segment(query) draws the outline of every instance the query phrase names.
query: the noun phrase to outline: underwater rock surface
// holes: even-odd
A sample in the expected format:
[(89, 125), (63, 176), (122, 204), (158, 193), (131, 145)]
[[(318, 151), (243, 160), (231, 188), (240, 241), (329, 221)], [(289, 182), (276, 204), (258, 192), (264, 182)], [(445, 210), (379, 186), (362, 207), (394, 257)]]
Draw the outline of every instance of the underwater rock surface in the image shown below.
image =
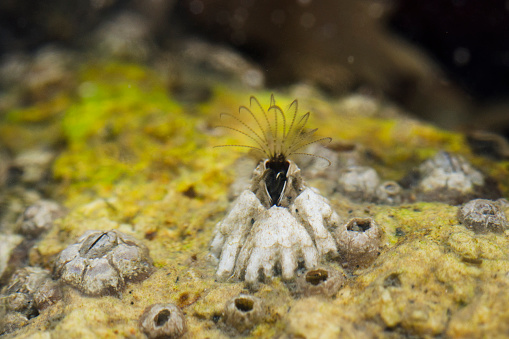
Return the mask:
[[(45, 270), (54, 267), (59, 254), (89, 230), (127, 233), (149, 249), (155, 271), (143, 280), (123, 285), (122, 293), (89, 297), (64, 283), (60, 301), (38, 311), (38, 315), (24, 319), (10, 311), (13, 325), (2, 333), (4, 338), (25, 337), (147, 337), (138, 322), (147, 307), (156, 304), (173, 304), (183, 312), (189, 337), (227, 338), (235, 335), (245, 337), (368, 337), (391, 338), (436, 336), (449, 337), (493, 337), (509, 330), (509, 278), (509, 231), (477, 233), (459, 223), (457, 201), (422, 201), (416, 188), (421, 177), (407, 175), (442, 151), (462, 158), (488, 179), (500, 196), (485, 197), (485, 188), (475, 192), (475, 198), (509, 198), (509, 161), (497, 161), (472, 154), (463, 135), (443, 131), (403, 116), (396, 108), (359, 95), (329, 102), (316, 95), (299, 95), (299, 106), (313, 112), (310, 121), (322, 136), (335, 139), (324, 153), (334, 163), (327, 167), (295, 159), (308, 186), (316, 188), (337, 214), (337, 225), (348, 225), (350, 219), (370, 220), (384, 231), (369, 261), (343, 269), (339, 260), (325, 256), (308, 270), (297, 261), (296, 279), (283, 280), (278, 273), (252, 290), (244, 281), (216, 281), (216, 262), (210, 257), (209, 248), (216, 224), (225, 218), (231, 205), (229, 188), (236, 178), (254, 172), (257, 161), (243, 173), (235, 173), (235, 161), (248, 155), (212, 146), (242, 142), (234, 136), (214, 130), (220, 112), (236, 112), (251, 94), (217, 85), (210, 98), (195, 106), (176, 101), (153, 71), (131, 64), (87, 64), (75, 75), (79, 90), (74, 96), (52, 99), (8, 112), (8, 119), (0, 118), (0, 141), (11, 159), (18, 159), (16, 167), (29, 169), (20, 156), (41, 142), (49, 147), (51, 170), (47, 181), (47, 160), (39, 166), (45, 170), (27, 179), (5, 180), (0, 195), (0, 238), (9, 246), (0, 246), (1, 288), (6, 290), (16, 278), (13, 264)], [(42, 197), (56, 201), (68, 210), (34, 240), (17, 233), (16, 222), (23, 212)], [(375, 170), (379, 181), (369, 188), (369, 199), (345, 194), (338, 187), (338, 172), (351, 166), (366, 166)], [(226, 315), (225, 305), (243, 294), (262, 301), (265, 314), (243, 327)], [(269, 93), (255, 93), (262, 103), (270, 102)], [(508, 205), (500, 201), (497, 209), (507, 217)], [(291, 100), (282, 95), (277, 99), (284, 108)], [(249, 309), (250, 302), (240, 303), (236, 310)], [(350, 230), (361, 234), (363, 222)], [(0, 319), (7, 319), (5, 307), (1, 307)], [(392, 182), (381, 195), (379, 186)], [(17, 259), (22, 248), (26, 254), (23, 260)], [(393, 188), (397, 199), (389, 200)], [(40, 113), (34, 125), (34, 112)]]

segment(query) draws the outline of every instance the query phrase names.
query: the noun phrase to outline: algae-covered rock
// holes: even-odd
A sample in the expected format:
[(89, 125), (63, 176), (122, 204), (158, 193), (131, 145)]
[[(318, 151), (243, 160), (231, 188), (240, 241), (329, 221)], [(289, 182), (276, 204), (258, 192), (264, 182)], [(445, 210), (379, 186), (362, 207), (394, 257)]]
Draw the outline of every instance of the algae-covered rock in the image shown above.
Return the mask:
[[(304, 292), (305, 282), (279, 278), (281, 267), (274, 265), (275, 277), (259, 284), (255, 289), (227, 275), (223, 281), (216, 281), (217, 260), (208, 252), (215, 225), (228, 214), (230, 185), (253, 172), (258, 161), (245, 160), (246, 167), (233, 165), (251, 155), (212, 146), (243, 143), (242, 138), (215, 130), (221, 112), (234, 112), (254, 93), (264, 105), (271, 100), (268, 92), (249, 93), (217, 85), (208, 98), (199, 104), (180, 104), (154, 71), (136, 65), (89, 63), (74, 75), (77, 93), (12, 111), (0, 119), (0, 140), (12, 159), (18, 159), (18, 167), (29, 166), (20, 161), (40, 141), (52, 157), (35, 176), (10, 184), (4, 179), (0, 201), (10, 209), (0, 210), (2, 239), (0, 271), (13, 271), (9, 259), (20, 243), (29, 244), (21, 264), (47, 269), (53, 267), (60, 253), (89, 230), (122, 232), (147, 246), (155, 269), (145, 280), (123, 285), (120, 293), (89, 297), (64, 284), (61, 300), (31, 319), (10, 318), (7, 337), (37, 336), (76, 338), (118, 337), (145, 338), (138, 319), (147, 307), (156, 304), (175, 304), (186, 318), (187, 335), (191, 338), (220, 338), (232, 336), (265, 337), (348, 338), (371, 337), (387, 338), (439, 336), (444, 337), (492, 337), (506, 332), (509, 314), (506, 310), (509, 267), (509, 231), (478, 233), (459, 224), (457, 203), (465, 201), (455, 192), (454, 201), (430, 199), (422, 182), (433, 169), (425, 169), (413, 176), (425, 161), (454, 155), (449, 173), (456, 178), (462, 174), (453, 166), (469, 164), (466, 176), (473, 175), (473, 197), (485, 198), (486, 188), (479, 181), (478, 171), (499, 196), (509, 198), (508, 162), (473, 156), (463, 135), (437, 129), (409, 118), (390, 105), (358, 96), (329, 100), (303, 95), (298, 98), (301, 109), (312, 112), (310, 123), (321, 136), (335, 139), (328, 150), (312, 153), (329, 158), (333, 165), (323, 168), (311, 160), (295, 159), (308, 186), (318, 188), (338, 217), (326, 229), (334, 236), (339, 225), (348, 225), (348, 220), (367, 220), (378, 228), (376, 249), (343, 274), (336, 256), (323, 256), (313, 271), (297, 260), (295, 274), (321, 287)], [(14, 234), (16, 220), (32, 202), (26, 195), (55, 200), (68, 211), (53, 222), (53, 226), (31, 241)], [(244, 294), (262, 302), (265, 314), (245, 326), (235, 325), (225, 313), (226, 303)], [(366, 195), (345, 193), (348, 186), (339, 176), (354, 165), (368, 170), (376, 180)], [(284, 108), (294, 99), (279, 94), (278, 101)], [(41, 113), (36, 125), (28, 119), (31, 110)], [(249, 303), (238, 306), (236, 312), (249, 312)], [(232, 190), (238, 193), (250, 186), (244, 182)], [(95, 250), (92, 239), (82, 255)], [(507, 214), (508, 208), (500, 200), (499, 211)], [(352, 231), (360, 233), (359, 221)], [(161, 324), (168, 314), (162, 313)]]

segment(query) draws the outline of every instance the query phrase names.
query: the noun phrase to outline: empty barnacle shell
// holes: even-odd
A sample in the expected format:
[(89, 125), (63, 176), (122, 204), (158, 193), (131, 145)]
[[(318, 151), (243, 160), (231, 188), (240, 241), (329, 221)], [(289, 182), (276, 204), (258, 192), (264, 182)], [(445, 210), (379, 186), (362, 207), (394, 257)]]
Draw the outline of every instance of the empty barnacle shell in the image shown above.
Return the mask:
[(183, 313), (176, 305), (169, 303), (159, 303), (148, 306), (140, 317), (139, 323), (140, 327), (147, 337), (153, 339), (163, 339), (161, 338), (176, 339), (182, 337), (187, 331), (186, 319)]
[(245, 294), (241, 294), (236, 297), (228, 301), (225, 306), (223, 319), (226, 326), (237, 331), (239, 334), (249, 330), (262, 321), (265, 315), (265, 310), (261, 299), (257, 297)]
[(508, 223), (505, 214), (500, 208), (499, 203), (490, 200), (482, 199), (474, 199), (463, 205), (458, 211), (458, 218), (460, 223), (464, 224), (467, 228), (472, 230), (476, 233), (485, 233), (489, 232), (502, 233), (507, 229)]
[(40, 200), (26, 209), (20, 218), (19, 223), (19, 232), (29, 237), (36, 237), (53, 226), (53, 222), (64, 215), (64, 211), (62, 207), (55, 202), (47, 200)]
[(65, 283), (71, 285), (87, 295), (96, 296), (108, 294), (117, 294), (122, 291), (126, 283), (132, 281), (141, 281), (148, 277), (153, 271), (152, 259), (146, 246), (134, 238), (116, 230), (106, 231), (88, 231), (80, 238), (78, 243), (69, 246), (60, 253), (55, 263), (54, 270), (54, 275)]
[(374, 199), (376, 190), (380, 183), (379, 177), (377, 173), (373, 168), (365, 166), (351, 166), (342, 170), (338, 179), (339, 189), (340, 192), (350, 198), (355, 200), (370, 201)]
[(351, 219), (345, 224), (337, 228), (334, 234), (338, 247), (341, 263), (346, 268), (352, 268), (365, 267), (371, 264), (379, 254), (381, 243), (382, 231), (376, 222), (371, 218), (360, 218), (356, 217)]
[(296, 293), (305, 296), (320, 296), (331, 297), (335, 295), (345, 282), (345, 275), (339, 270), (329, 267), (317, 267), (307, 271), (296, 279)]

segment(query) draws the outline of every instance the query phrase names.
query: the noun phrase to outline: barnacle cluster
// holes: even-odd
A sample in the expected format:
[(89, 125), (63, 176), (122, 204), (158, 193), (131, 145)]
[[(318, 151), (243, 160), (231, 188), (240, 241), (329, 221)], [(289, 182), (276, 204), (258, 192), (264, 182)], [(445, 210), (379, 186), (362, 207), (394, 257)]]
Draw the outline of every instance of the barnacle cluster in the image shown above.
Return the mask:
[(329, 142), (330, 138), (312, 139), (316, 129), (306, 132), (305, 125), (309, 117), (309, 112), (299, 117), (297, 100), (293, 101), (286, 113), (275, 102), (273, 95), (269, 107), (266, 112), (256, 98), (252, 97), (250, 108), (242, 106), (238, 112), (246, 112), (249, 122), (231, 114), (224, 114), (240, 124), (239, 128), (224, 126), (250, 138), (257, 146), (241, 145), (225, 145), (251, 148), (265, 156), (253, 173), (251, 187), (240, 194), (227, 216), (216, 225), (210, 251), (219, 261), (216, 275), (223, 280), (231, 277), (243, 279), (252, 284), (262, 278), (268, 278), (280, 273), (285, 280), (294, 278), (300, 265), (312, 270), (324, 258), (333, 258), (338, 256), (337, 242), (341, 246), (345, 243), (346, 251), (359, 249), (362, 254), (370, 258), (380, 244), (378, 229), (369, 230), (367, 234), (376, 233), (372, 236), (360, 235), (362, 241), (346, 232), (339, 235), (348, 237), (347, 241), (339, 241), (333, 237), (332, 230), (339, 226), (340, 221), (338, 216), (331, 207), (327, 199), (323, 197), (314, 189), (307, 186), (301, 176), (299, 167), (287, 157), (298, 154), (324, 158), (298, 151), (309, 145), (321, 142)]
[(462, 156), (444, 151), (439, 151), (436, 155), (426, 160), (398, 181), (383, 181), (375, 169), (369, 166), (363, 165), (362, 155), (358, 154), (355, 158), (351, 154), (347, 155), (336, 156), (336, 168), (329, 179), (337, 184), (330, 191), (340, 193), (355, 202), (367, 203), (367, 202), (390, 205), (397, 205), (408, 202), (423, 201), (435, 201), (458, 205), (475, 198), (487, 198), (492, 199), (500, 197), (500, 193), (493, 180), (477, 169)]
[(24, 267), (15, 272), (5, 287), (1, 290), (0, 297), (0, 304), (6, 311), (3, 321), (0, 322), (0, 333), (5, 332), (10, 332), (29, 323), (29, 320), (39, 315), (39, 312), (53, 305), (60, 300), (62, 296), (59, 284), (51, 278), (50, 272), (37, 267)]
[(144, 280), (153, 272), (152, 260), (145, 245), (134, 238), (115, 230), (105, 232), (92, 230), (85, 233), (78, 242), (68, 247), (61, 252), (55, 262), (54, 275), (63, 282), (76, 288), (86, 295), (97, 296), (110, 294), (117, 295), (123, 290), (127, 282)]
[(451, 155), (450, 153), (441, 151), (434, 158), (430, 158), (418, 167), (419, 180), (417, 186), (417, 192), (421, 199), (430, 201), (439, 200), (446, 202), (461, 203), (466, 196), (470, 196), (477, 195), (479, 190), (486, 184), (485, 179), (482, 173), (476, 169), (463, 158), (460, 156)]

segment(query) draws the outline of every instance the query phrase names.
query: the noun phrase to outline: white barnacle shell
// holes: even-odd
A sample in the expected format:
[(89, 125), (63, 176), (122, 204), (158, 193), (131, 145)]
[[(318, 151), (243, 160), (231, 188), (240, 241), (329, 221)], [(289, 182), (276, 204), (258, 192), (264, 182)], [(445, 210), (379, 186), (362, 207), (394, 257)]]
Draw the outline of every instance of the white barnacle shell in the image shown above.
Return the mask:
[(461, 156), (442, 151), (435, 156), (427, 160), (419, 166), (417, 173), (418, 177), (418, 181), (415, 188), (415, 193), (420, 200), (429, 201), (439, 201), (457, 205), (477, 197), (498, 197), (497, 188), (493, 187), (493, 183)]
[(237, 127), (221, 126), (250, 138), (254, 145), (224, 145), (220, 146), (246, 147), (259, 152), (265, 156), (253, 173), (251, 187), (242, 192), (234, 202), (231, 210), (225, 218), (216, 225), (210, 251), (219, 261), (216, 275), (223, 280), (233, 277), (244, 279), (249, 283), (253, 283), (263, 276), (267, 279), (280, 271), (284, 279), (292, 279), (300, 263), (309, 269), (317, 265), (320, 258), (328, 254), (337, 255), (336, 245), (329, 230), (337, 221), (338, 217), (332, 210), (327, 200), (306, 186), (300, 175), (300, 170), (294, 162), (288, 159), (292, 155), (305, 154), (330, 161), (318, 155), (313, 155), (301, 152), (305, 147), (318, 142), (330, 142), (330, 138), (313, 138), (316, 129), (308, 131), (304, 129), (309, 117), (309, 112), (299, 116), (297, 99), (291, 103), (286, 113), (275, 102), (272, 95), (270, 105), (266, 111), (255, 97), (251, 97), (250, 107), (241, 106), (238, 115), (225, 113), (221, 115), (237, 123)]
[[(216, 274), (222, 281), (231, 277), (240, 278), (252, 283), (258, 280), (261, 276), (272, 277), (279, 267), (284, 279), (292, 279), (300, 261), (309, 269), (317, 265), (320, 258), (328, 254), (336, 255), (337, 251), (334, 240), (329, 230), (337, 222), (338, 218), (326, 199), (312, 189), (305, 186), (300, 176), (300, 170), (291, 160), (288, 174), (289, 180), (284, 192), (283, 200), (288, 203), (288, 207), (276, 206), (267, 207), (268, 196), (264, 189), (259, 186), (262, 164), (254, 171), (253, 186), (257, 194), (250, 190), (246, 190), (238, 197), (227, 217), (216, 225), (215, 233), (211, 246), (211, 253), (220, 260)], [(286, 195), (296, 198), (288, 199)]]

